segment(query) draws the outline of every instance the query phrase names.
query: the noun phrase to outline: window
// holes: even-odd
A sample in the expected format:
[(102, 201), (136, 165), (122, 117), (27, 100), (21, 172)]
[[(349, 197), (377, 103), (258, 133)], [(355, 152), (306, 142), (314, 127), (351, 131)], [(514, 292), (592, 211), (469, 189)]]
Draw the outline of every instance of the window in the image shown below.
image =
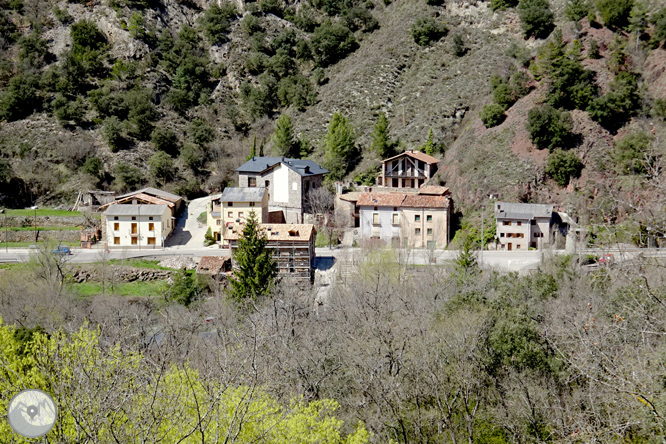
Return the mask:
[(419, 235), (421, 234), (421, 230), (420, 228), (416, 228), (415, 231), (415, 235)]
[(524, 233), (520, 233), (520, 238), (524, 238)]
[(393, 207), (393, 210), (394, 212), (398, 211), (397, 207)]
[(374, 211), (378, 211), (378, 207), (376, 205), (374, 208)]
[(154, 223), (149, 223), (149, 225), (148, 230), (150, 231), (154, 231)]
[(506, 226), (511, 226), (511, 222), (509, 221), (503, 221), (503, 225)]
[(522, 222), (520, 221), (518, 221), (517, 224), (517, 226), (522, 226)]
[(228, 206), (227, 204), (228, 207), (233, 207), (233, 202), (228, 202)]
[(399, 215), (398, 213), (394, 213), (392, 216), (392, 224), (395, 225), (399, 225), (400, 223)]
[(221, 220), (217, 219), (219, 220), (216, 220), (217, 227), (218, 226), (222, 225), (221, 224)]
[(432, 222), (432, 215), (426, 215), (426, 222)]
[(532, 225), (536, 225), (536, 220), (532, 219), (531, 221), (530, 219), (530, 224)]
[(239, 212), (238, 215), (239, 218), (243, 218), (244, 216), (244, 212)]
[(120, 237), (114, 237), (114, 243), (115, 245), (119, 245), (120, 243)]
[(157, 239), (154, 237), (148, 237), (147, 240), (148, 245), (154, 245), (156, 244), (155, 240)]
[(428, 228), (427, 231), (427, 235), (433, 235), (433, 230), (432, 228)]
[(118, 216), (114, 216), (114, 220), (118, 220)]
[(250, 202), (249, 205), (251, 207), (255, 207), (255, 202)]
[(153, 217), (151, 216), (150, 215), (149, 220), (153, 220)]
[(379, 214), (377, 213), (373, 213), (373, 225), (379, 225)]
[(436, 241), (427, 241), (427, 248), (433, 250), (431, 249), (435, 249), (437, 244)]
[(419, 215), (415, 215), (415, 222), (417, 222), (421, 221), (421, 216)]
[(256, 177), (249, 177), (248, 180), (248, 186), (251, 187), (256, 187)]
[(265, 180), (265, 188), (269, 188), (270, 182), (269, 180)]
[(132, 220), (136, 220), (136, 217), (133, 216), (131, 219)]
[(138, 238), (136, 237), (132, 237), (131, 242), (132, 245), (137, 245), (138, 241)]
[(505, 237), (505, 233), (500, 233), (500, 237)]
[(516, 244), (516, 249), (520, 249), (520, 244)]
[(234, 212), (230, 211), (228, 213), (228, 218), (233, 218), (233, 213)]
[(115, 222), (117, 223), (114, 223), (114, 231), (119, 231), (119, 223)]

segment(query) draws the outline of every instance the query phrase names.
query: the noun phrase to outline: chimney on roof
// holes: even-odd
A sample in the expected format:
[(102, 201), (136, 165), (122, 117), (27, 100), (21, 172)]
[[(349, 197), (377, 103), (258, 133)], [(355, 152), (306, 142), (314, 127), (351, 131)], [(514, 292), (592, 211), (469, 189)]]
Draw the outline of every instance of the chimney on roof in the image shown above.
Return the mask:
[(255, 161), (255, 156), (253, 156), (252, 159), (252, 161)]

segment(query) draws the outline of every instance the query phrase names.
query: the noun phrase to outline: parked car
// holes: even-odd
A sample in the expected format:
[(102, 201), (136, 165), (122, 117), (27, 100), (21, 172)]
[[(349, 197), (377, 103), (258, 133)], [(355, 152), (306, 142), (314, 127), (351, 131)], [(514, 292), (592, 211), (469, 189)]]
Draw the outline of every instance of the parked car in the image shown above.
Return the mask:
[(61, 246), (52, 251), (52, 254), (61, 255), (71, 255), (72, 253), (69, 247), (63, 246)]

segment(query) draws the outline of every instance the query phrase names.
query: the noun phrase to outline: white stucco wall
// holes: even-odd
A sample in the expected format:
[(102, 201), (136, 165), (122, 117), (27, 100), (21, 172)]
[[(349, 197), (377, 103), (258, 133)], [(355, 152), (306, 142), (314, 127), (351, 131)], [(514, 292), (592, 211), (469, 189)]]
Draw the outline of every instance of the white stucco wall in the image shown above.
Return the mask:
[(289, 203), (289, 192), (291, 185), (289, 182), (289, 172), (288, 168), (282, 165), (278, 165), (273, 171), (273, 175), (274, 187), (273, 185), (274, 194), (272, 197), (272, 201), (274, 202)]
[[(107, 216), (107, 222), (106, 241), (109, 248), (118, 247), (131, 247), (135, 248), (144, 247), (159, 247), (163, 246), (163, 238), (168, 237), (172, 230), (172, 223), (170, 213), (167, 209), (161, 217), (159, 216), (136, 216), (136, 220), (132, 220), (132, 216), (117, 216), (119, 220), (115, 220), (113, 216)], [(137, 223), (137, 243), (132, 245), (131, 227), (133, 223)], [(147, 239), (154, 236), (155, 240), (155, 245), (149, 245)], [(120, 244), (115, 244), (115, 238), (119, 238)], [(149, 229), (152, 222), (154, 225), (153, 230)], [(118, 230), (114, 230), (116, 222), (118, 225)], [(152, 217), (153, 220), (148, 219)]]
[[(386, 241), (391, 241), (392, 238), (400, 238), (400, 224), (393, 225), (393, 214), (400, 214), (400, 211), (393, 211), (393, 207), (378, 207), (378, 210), (374, 210), (374, 207), (370, 206), (362, 206), (359, 211), (360, 215), (360, 219), (361, 237), (366, 238), (375, 237), (378, 231), (379, 238)], [(373, 214), (378, 212), (379, 218), (379, 225), (373, 225)]]

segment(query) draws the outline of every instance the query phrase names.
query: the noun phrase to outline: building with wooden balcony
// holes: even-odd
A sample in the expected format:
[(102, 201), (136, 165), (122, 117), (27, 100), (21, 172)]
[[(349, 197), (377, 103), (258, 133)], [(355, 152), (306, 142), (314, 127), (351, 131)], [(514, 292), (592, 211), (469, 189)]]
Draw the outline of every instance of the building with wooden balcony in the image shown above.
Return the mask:
[(377, 185), (380, 186), (394, 188), (419, 188), (429, 179), (433, 177), (437, 170), (438, 159), (419, 151), (409, 150), (403, 153), (382, 161), (382, 168), (381, 173), (377, 178)]
[[(316, 228), (311, 224), (258, 224), (260, 233), (267, 238), (267, 247), (271, 252), (278, 265), (279, 275), (284, 278), (290, 278), (300, 282), (314, 282), (314, 268)], [(236, 266), (233, 254), (238, 247), (238, 239), (242, 236), (243, 224), (237, 224), (225, 234), (224, 239), (228, 244), (229, 252), (232, 257), (232, 265)]]
[(164, 242), (174, 229), (174, 220), (171, 215), (171, 209), (166, 205), (128, 204), (115, 204), (109, 206), (104, 214), (106, 242), (108, 248), (156, 248), (164, 246)]

